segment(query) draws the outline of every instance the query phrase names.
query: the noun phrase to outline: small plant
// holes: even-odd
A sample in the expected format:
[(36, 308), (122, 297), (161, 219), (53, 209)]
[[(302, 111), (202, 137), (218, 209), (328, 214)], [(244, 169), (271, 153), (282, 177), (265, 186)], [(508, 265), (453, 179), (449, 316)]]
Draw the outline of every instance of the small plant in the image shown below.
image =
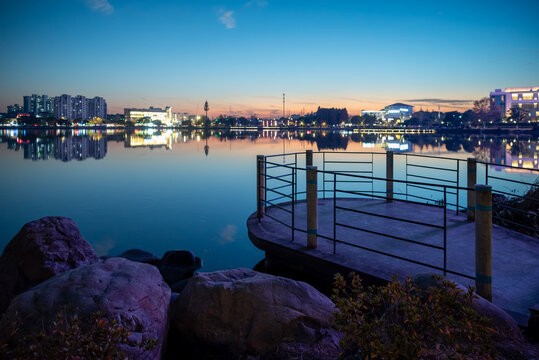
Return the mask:
[(351, 273), (348, 281), (340, 274), (336, 275), (332, 299), (336, 305), (335, 322), (336, 328), (344, 333), (341, 343), (343, 359), (442, 359), (465, 358), (490, 358), (495, 356), (492, 336), (495, 331), (490, 328), (490, 320), (477, 314), (473, 307), (473, 287), (465, 291), (458, 289), (454, 282), (440, 281), (440, 286), (422, 290), (409, 277), (402, 284), (396, 277), (385, 286), (378, 287), (372, 286), (364, 288), (358, 275)]
[[(58, 359), (67, 360), (100, 359), (122, 360), (127, 359), (127, 355), (118, 346), (128, 344), (128, 337), (130, 333), (115, 320), (108, 320), (99, 313), (93, 313), (90, 323), (83, 323), (77, 315), (69, 316), (60, 311), (50, 326), (38, 333), (22, 334), (22, 320), (17, 317), (10, 321), (11, 329), (4, 328), (0, 330), (0, 359), (24, 360), (29, 359)], [(146, 351), (154, 349), (158, 342), (154, 339), (148, 339), (135, 344)]]

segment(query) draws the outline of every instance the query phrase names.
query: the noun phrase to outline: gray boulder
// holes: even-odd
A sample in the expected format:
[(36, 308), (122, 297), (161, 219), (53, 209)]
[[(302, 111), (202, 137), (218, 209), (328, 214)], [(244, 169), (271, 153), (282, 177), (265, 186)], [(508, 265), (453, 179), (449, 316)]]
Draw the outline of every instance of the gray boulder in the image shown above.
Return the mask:
[(245, 269), (235, 269), (210, 273), (199, 273), (192, 278), (171, 307), (171, 326), (178, 332), (178, 336), (203, 349), (215, 349), (213, 354), (202, 354), (207, 358), (218, 358), (217, 353), (227, 353), (234, 357), (243, 354), (272, 358), (287, 359), (297, 358), (320, 359), (337, 358), (340, 350), (339, 346), (340, 334), (331, 328), (333, 319), (334, 305), (331, 300), (306, 283)]
[[(130, 344), (120, 346), (130, 359), (160, 359), (162, 345), (166, 336), (168, 307), (171, 293), (155, 266), (130, 261), (122, 258), (110, 258), (101, 262), (79, 268), (54, 277), (15, 297), (3, 316), (1, 326), (7, 326), (4, 321), (18, 316), (23, 322), (23, 332), (34, 332), (44, 326), (45, 328), (51, 324), (57, 313), (77, 314), (82, 321), (89, 321), (94, 313), (98, 312), (107, 319), (116, 319), (120, 325), (130, 332)], [(144, 351), (135, 344), (144, 339), (156, 339), (159, 345), (151, 351)]]
[(156, 265), (161, 273), (165, 281), (170, 285), (180, 282), (182, 280), (192, 277), (195, 271), (201, 268), (202, 264), (201, 259), (195, 256), (192, 252), (185, 250), (172, 250), (166, 252)]
[(82, 237), (76, 224), (73, 220), (63, 217), (45, 217), (26, 224), (13, 239), (9, 242), (0, 258), (0, 314), (6, 309), (13, 297), (46, 280), (56, 275), (78, 267), (96, 262), (98, 258), (94, 250), (88, 242)]
[(155, 265), (158, 263), (159, 259), (154, 255), (144, 250), (136, 249), (131, 249), (125, 251), (118, 255), (118, 257), (126, 258), (126, 259), (137, 262), (151, 264), (151, 265)]

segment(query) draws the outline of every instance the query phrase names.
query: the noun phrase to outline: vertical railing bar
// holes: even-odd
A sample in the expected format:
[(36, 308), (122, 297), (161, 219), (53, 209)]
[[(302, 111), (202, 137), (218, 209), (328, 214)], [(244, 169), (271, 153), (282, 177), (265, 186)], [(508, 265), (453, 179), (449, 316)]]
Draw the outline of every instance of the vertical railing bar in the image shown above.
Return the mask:
[(406, 200), (408, 200), (408, 154), (405, 154), (406, 165), (405, 166), (406, 185)]
[(488, 164), (485, 164), (485, 184), (488, 185)]
[(325, 186), (326, 188), (325, 182), (326, 184), (325, 177), (326, 176), (325, 169), (326, 162), (325, 157), (325, 152), (323, 152), (323, 199), (327, 198), (326, 197), (326, 191)]
[(291, 169), (292, 175), (292, 180), (293, 184), (292, 189), (292, 225), (291, 229), (292, 233), (291, 239), (292, 243), (294, 241), (295, 229), (295, 198), (296, 194), (295, 190), (296, 176), (296, 168)]
[(333, 244), (333, 254), (336, 254), (336, 178), (337, 174), (335, 172), (334, 174), (334, 178), (333, 185), (334, 183), (333, 196)]
[(447, 263), (447, 189), (445, 185), (444, 188), (444, 219), (443, 232), (444, 230), (443, 237), (444, 246), (443, 244), (444, 251), (444, 255), (443, 253), (444, 259), (444, 263), (443, 267), (444, 271), (444, 276), (446, 275)]
[(296, 181), (294, 183), (294, 202), (297, 202), (297, 153), (295, 153), (295, 175)]
[[(264, 157), (264, 181), (263, 185), (264, 189), (264, 200), (268, 199), (267, 194), (267, 185), (266, 187), (267, 181), (267, 159), (268, 158)], [(268, 202), (264, 201), (264, 212), (268, 211), (267, 210), (267, 203)]]
[(261, 208), (262, 204), (262, 200), (260, 195), (261, 183), (261, 178), (260, 174), (261, 170), (261, 165), (260, 156), (257, 156), (257, 174), (256, 172), (257, 178), (257, 186), (256, 190), (257, 204), (257, 213), (258, 223), (262, 222), (261, 221), (261, 212), (262, 212)]
[(456, 215), (460, 214), (459, 213), (459, 186), (459, 172), (460, 168), (459, 163), (460, 165), (460, 160), (457, 159), (457, 179), (456, 200), (457, 207), (456, 210)]
[(373, 174), (373, 170), (374, 164), (373, 166), (374, 160), (374, 156), (372, 152), (371, 154), (371, 195), (371, 199), (373, 199), (374, 191), (374, 179), (372, 179), (373, 178), (374, 178)]

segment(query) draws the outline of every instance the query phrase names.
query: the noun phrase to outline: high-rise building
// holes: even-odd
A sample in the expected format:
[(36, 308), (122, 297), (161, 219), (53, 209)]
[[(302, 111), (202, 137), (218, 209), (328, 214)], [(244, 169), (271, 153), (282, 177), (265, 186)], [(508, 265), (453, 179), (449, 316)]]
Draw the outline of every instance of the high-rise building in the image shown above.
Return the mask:
[(54, 114), (56, 118), (60, 119), (73, 120), (73, 110), (72, 106), (73, 102), (71, 95), (64, 94), (63, 95), (55, 97), (54, 104)]
[(72, 98), (72, 103), (73, 119), (80, 119), (85, 120), (89, 118), (88, 113), (88, 100), (85, 96), (79, 95), (76, 96)]
[(54, 110), (53, 105), (53, 100), (46, 95), (42, 95), (40, 96), (36, 94), (31, 94), (33, 95), (23, 97), (23, 102), (24, 112), (28, 114), (33, 114), (37, 116), (48, 116), (52, 114)]
[(88, 118), (97, 118), (106, 119), (107, 117), (107, 105), (105, 99), (101, 97), (95, 97), (93, 98), (88, 100)]
[(517, 107), (521, 108), (528, 113), (531, 119), (539, 119), (539, 87), (523, 87), (521, 88), (506, 88), (503, 92), (501, 89), (497, 89), (493, 92), (490, 93), (490, 103), (491, 109), (495, 108), (505, 116), (509, 116), (512, 108)]

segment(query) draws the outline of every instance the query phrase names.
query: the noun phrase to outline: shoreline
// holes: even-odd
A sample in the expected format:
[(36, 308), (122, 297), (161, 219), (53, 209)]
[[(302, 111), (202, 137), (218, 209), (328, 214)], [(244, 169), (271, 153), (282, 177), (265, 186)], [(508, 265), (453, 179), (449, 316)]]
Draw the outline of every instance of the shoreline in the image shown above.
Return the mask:
[(382, 133), (386, 132), (393, 133), (422, 134), (535, 134), (539, 135), (539, 127), (504, 127), (468, 128), (419, 128), (411, 127), (407, 128), (399, 127), (359, 127), (355, 126), (349, 127), (308, 127), (304, 126), (290, 127), (272, 127), (250, 126), (222, 127), (204, 127), (182, 126), (132, 126), (128, 127), (124, 126), (0, 126), (0, 129), (43, 130), (125, 130), (145, 130), (149, 129), (158, 130), (178, 130), (201, 131), (211, 130), (232, 131), (328, 131), (333, 132), (344, 131), (366, 133)]

